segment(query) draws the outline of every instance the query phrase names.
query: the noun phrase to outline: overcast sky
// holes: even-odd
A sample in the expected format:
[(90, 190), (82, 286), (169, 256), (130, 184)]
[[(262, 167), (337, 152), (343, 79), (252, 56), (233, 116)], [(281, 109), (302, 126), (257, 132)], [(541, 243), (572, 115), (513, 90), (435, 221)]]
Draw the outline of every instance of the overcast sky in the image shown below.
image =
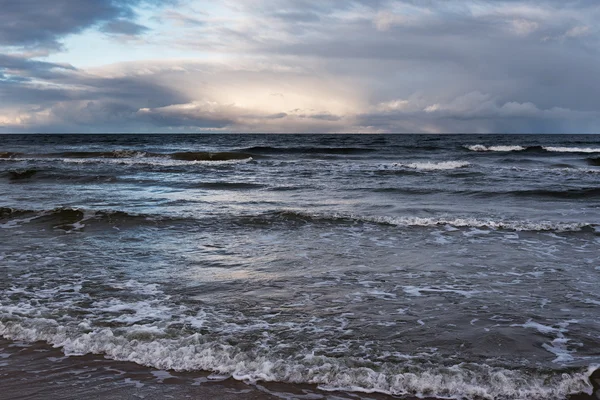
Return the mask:
[(600, 132), (600, 0), (139, 0), (0, 0), (0, 132), (368, 132), (579, 133)]

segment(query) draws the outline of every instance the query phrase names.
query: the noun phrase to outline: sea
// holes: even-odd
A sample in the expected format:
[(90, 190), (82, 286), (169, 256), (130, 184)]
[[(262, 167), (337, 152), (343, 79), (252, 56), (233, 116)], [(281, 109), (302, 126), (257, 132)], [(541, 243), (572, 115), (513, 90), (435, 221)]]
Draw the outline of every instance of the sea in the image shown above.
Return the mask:
[(600, 384), (600, 136), (588, 135), (129, 135), (0, 135), (0, 398), (101, 398), (104, 393), (160, 393), (173, 398), (200, 398), (217, 385), (224, 398), (349, 399), (594, 399)]

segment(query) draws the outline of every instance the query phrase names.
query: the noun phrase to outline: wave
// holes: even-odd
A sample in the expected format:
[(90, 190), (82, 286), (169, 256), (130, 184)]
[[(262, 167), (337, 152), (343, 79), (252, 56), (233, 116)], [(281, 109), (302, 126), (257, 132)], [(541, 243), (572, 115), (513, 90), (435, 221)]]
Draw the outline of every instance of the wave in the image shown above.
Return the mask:
[(410, 169), (420, 171), (430, 171), (451, 170), (464, 168), (469, 167), (471, 163), (464, 161), (446, 161), (444, 162), (425, 162), (403, 163), (396, 163), (389, 165), (384, 165), (380, 167), (380, 170), (392, 170), (400, 168), (405, 169)]
[(232, 152), (187, 152), (165, 153), (153, 153), (140, 151), (126, 150), (119, 150), (107, 152), (69, 152), (38, 154), (6, 153), (0, 153), (0, 159), (15, 161), (34, 161), (38, 160), (53, 161), (60, 161), (68, 163), (78, 163), (82, 164), (89, 163), (145, 164), (151, 164), (162, 165), (184, 161), (189, 163), (196, 162), (212, 162), (216, 163), (223, 162), (246, 162), (253, 159), (253, 155), (248, 153)]
[(186, 187), (196, 188), (216, 190), (233, 190), (254, 189), (259, 189), (268, 187), (265, 185), (256, 183), (236, 182), (202, 182), (204, 183), (190, 184)]
[(162, 221), (166, 222), (179, 220), (186, 221), (185, 218), (178, 218), (166, 216), (160, 216), (145, 214), (138, 214), (114, 210), (93, 210), (65, 207), (61, 207), (50, 210), (32, 210), (4, 207), (0, 207), (0, 228), (6, 229), (10, 229), (23, 226), (23, 224), (36, 223), (41, 223), (50, 224), (53, 228), (70, 232), (75, 231), (79, 231), (86, 227), (87, 223), (92, 221), (101, 222), (112, 224), (116, 223), (138, 225), (142, 223), (146, 223), (155, 224)]
[(583, 188), (579, 189), (551, 190), (540, 189), (526, 190), (519, 190), (505, 193), (508, 194), (525, 197), (548, 197), (564, 199), (584, 199), (600, 197), (600, 188)]
[(0, 152), (0, 159), (11, 159), (19, 156), (20, 154), (21, 153), (7, 152)]
[[(215, 158), (206, 160), (182, 160), (163, 157), (144, 157), (140, 158), (55, 158), (48, 158), (47, 161), (60, 162), (71, 164), (105, 164), (128, 165), (134, 165), (154, 167), (181, 167), (197, 165), (215, 166), (224, 165), (246, 164), (254, 160), (252, 157), (244, 159), (235, 159), (219, 160)], [(14, 160), (31, 161), (39, 161), (39, 158), (25, 158)]]
[(482, 145), (465, 145), (464, 147), (472, 151), (481, 152), (502, 152), (523, 151), (527, 149), (523, 146), (513, 145), (486, 146)]
[(158, 154), (145, 152), (141, 151), (127, 150), (114, 150), (116, 151), (102, 152), (71, 152), (53, 153), (41, 155), (51, 158), (57, 158), (55, 157), (64, 158), (117, 158), (115, 159), (124, 158), (130, 158), (145, 157), (158, 156)]
[(25, 180), (31, 178), (38, 173), (38, 170), (34, 169), (28, 169), (26, 170), (20, 170), (8, 171), (9, 179), (12, 181), (21, 180)]
[(324, 154), (356, 154), (367, 153), (377, 151), (374, 149), (355, 147), (282, 147), (260, 146), (251, 147), (238, 150), (242, 152), (253, 153), (278, 154), (301, 153)]
[(595, 157), (597, 158), (588, 158), (587, 161), (588, 164), (594, 166), (600, 166), (600, 157)]
[[(471, 228), (495, 230), (541, 232), (545, 231), (562, 232), (596, 231), (600, 227), (599, 223), (517, 220), (501, 220), (483, 219), (472, 217), (434, 217), (380, 216), (359, 215), (351, 213), (306, 212), (293, 210), (281, 210), (251, 215), (218, 216), (219, 222), (224, 223), (229, 219), (235, 226), (267, 226), (278, 222), (305, 223), (329, 223), (352, 224), (360, 223), (385, 225), (403, 228), (425, 228), (445, 226), (457, 228)], [(58, 228), (69, 231), (82, 229), (86, 223), (94, 221), (98, 222), (130, 224), (137, 225), (141, 223), (188, 223), (196, 225), (207, 221), (212, 224), (212, 220), (204, 218), (196, 219), (191, 217), (143, 214), (139, 214), (122, 211), (106, 210), (94, 210), (63, 207), (50, 210), (27, 210), (3, 207), (0, 211), (0, 228), (12, 228), (34, 221), (52, 224), (54, 228)]]
[(592, 148), (572, 147), (543, 147), (543, 149), (549, 152), (553, 152), (574, 153), (600, 153), (600, 148)]
[(476, 145), (464, 145), (463, 147), (471, 151), (480, 152), (524, 152), (533, 153), (537, 152), (578, 153), (600, 153), (600, 148), (584, 147), (563, 147), (541, 146), (532, 146), (510, 145), (505, 145), (487, 146), (478, 144)]
[(490, 198), (498, 196), (537, 197), (542, 197), (562, 199), (590, 199), (600, 197), (600, 188), (583, 188), (558, 190), (536, 189), (523, 190), (501, 191), (467, 190), (462, 190), (442, 189), (435, 187), (413, 187), (406, 186), (402, 187), (357, 187), (352, 190), (359, 191), (370, 191), (380, 193), (395, 193), (411, 195), (451, 194), (452, 195), (473, 196), (485, 198)]
[[(600, 225), (595, 223), (573, 222), (536, 221), (524, 220), (491, 220), (468, 217), (463, 218), (441, 217), (372, 216), (338, 213), (329, 213), (307, 212), (296, 210), (284, 210), (274, 212), (265, 216), (274, 220), (280, 219), (293, 221), (308, 222), (371, 223), (407, 228), (412, 227), (425, 227), (448, 226), (456, 228), (471, 228), (516, 231), (528, 231), (537, 232), (544, 231), (567, 232), (575, 232), (585, 230), (593, 230)], [(256, 216), (252, 218), (258, 218), (257, 223), (262, 216)]]
[(215, 339), (211, 340), (198, 333), (178, 338), (167, 338), (149, 333), (140, 338), (131, 327), (129, 334), (108, 328), (86, 329), (61, 326), (55, 321), (39, 318), (26, 319), (11, 317), (8, 321), (3, 318), (0, 322), (0, 335), (6, 339), (30, 342), (43, 341), (61, 349), (68, 356), (80, 356), (88, 354), (101, 354), (110, 359), (132, 362), (152, 368), (182, 372), (201, 371), (210, 371), (239, 380), (253, 382), (263, 381), (318, 385), (320, 389), (332, 391), (348, 391), (403, 396), (473, 399), (524, 399), (533, 400), (564, 399), (570, 395), (583, 394), (592, 395), (598, 367), (594, 366), (578, 370), (564, 371), (553, 371), (514, 370), (473, 363), (464, 363), (451, 366), (415, 365), (387, 362), (378, 362), (376, 367), (358, 357), (330, 357), (307, 352), (284, 358), (269, 348), (251, 350)]
[(188, 161), (225, 161), (240, 160), (244, 160), (252, 158), (252, 154), (237, 152), (180, 152), (169, 155), (171, 156), (169, 157), (175, 160)]

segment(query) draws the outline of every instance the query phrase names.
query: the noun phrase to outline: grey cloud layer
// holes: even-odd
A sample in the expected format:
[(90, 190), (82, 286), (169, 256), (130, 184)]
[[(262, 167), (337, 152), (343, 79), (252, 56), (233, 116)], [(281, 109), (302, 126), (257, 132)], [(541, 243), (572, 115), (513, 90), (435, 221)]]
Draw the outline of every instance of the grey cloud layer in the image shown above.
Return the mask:
[(56, 48), (60, 46), (59, 40), (66, 35), (79, 32), (88, 27), (98, 23), (107, 22), (115, 24), (114, 20), (120, 20), (126, 24), (125, 20), (133, 17), (134, 13), (132, 8), (142, 2), (142, 0), (54, 0), (41, 2), (37, 0), (1, 0), (0, 5), (0, 46), (30, 46)]
[[(494, 1), (412, 0), (223, 0), (219, 3), (229, 10), (225, 18), (195, 4), (193, 14), (186, 8), (191, 2), (181, 0), (176, 8), (162, 10), (163, 31), (159, 32), (171, 46), (193, 52), (216, 53), (227, 60), (223, 65), (186, 61), (145, 61), (92, 72), (15, 56), (0, 56), (0, 124), (7, 130), (185, 131), (204, 130), (258, 131), (465, 132), (597, 132), (600, 121), (600, 82), (596, 71), (600, 70), (599, 33), (594, 23), (600, 16), (600, 4), (595, 0), (498, 0)], [(5, 16), (0, 14), (0, 43), (6, 45), (57, 44), (61, 37), (95, 24), (104, 32), (121, 35), (144, 35), (147, 29), (131, 20), (136, 1), (96, 1), (90, 11), (79, 8), (83, 0), (57, 0), (52, 10), (62, 17), (35, 30), (1, 24)], [(8, 0), (9, 9), (17, 18), (36, 20), (38, 11), (19, 9), (18, 4), (33, 2)]]

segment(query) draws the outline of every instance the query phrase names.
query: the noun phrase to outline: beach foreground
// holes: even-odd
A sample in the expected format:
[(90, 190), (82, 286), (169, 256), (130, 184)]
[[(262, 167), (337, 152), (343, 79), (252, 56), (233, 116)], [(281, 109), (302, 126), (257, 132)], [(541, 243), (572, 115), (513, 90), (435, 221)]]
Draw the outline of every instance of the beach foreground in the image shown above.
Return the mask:
[[(82, 399), (97, 400), (140, 399), (152, 400), (167, 399), (221, 399), (225, 400), (284, 399), (328, 399), (343, 400), (361, 399), (384, 400), (393, 397), (387, 395), (343, 392), (325, 392), (312, 385), (297, 385), (277, 383), (246, 383), (208, 373), (180, 373), (156, 370), (127, 362), (116, 362), (97, 355), (90, 355), (78, 357), (65, 357), (61, 351), (39, 342), (33, 344), (17, 343), (0, 339), (0, 391), (3, 399), (54, 400)], [(600, 398), (593, 395), (581, 394), (569, 396), (569, 400), (594, 400)], [(596, 373), (591, 379), (600, 387), (600, 373)], [(405, 400), (418, 400), (411, 396), (393, 396)], [(420, 398), (420, 400), (439, 400), (432, 398)]]
[(383, 395), (334, 392), (330, 393), (318, 390), (315, 386), (260, 382), (251, 384), (204, 372), (186, 373), (178, 373), (171, 371), (162, 371), (144, 367), (134, 363), (113, 361), (97, 355), (89, 355), (78, 357), (65, 357), (62, 352), (43, 343), (26, 344), (0, 340), (0, 391), (2, 399), (88, 399), (93, 400), (134, 399), (222, 399), (226, 400), (281, 399), (355, 399), (359, 398), (379, 400), (389, 398)]

